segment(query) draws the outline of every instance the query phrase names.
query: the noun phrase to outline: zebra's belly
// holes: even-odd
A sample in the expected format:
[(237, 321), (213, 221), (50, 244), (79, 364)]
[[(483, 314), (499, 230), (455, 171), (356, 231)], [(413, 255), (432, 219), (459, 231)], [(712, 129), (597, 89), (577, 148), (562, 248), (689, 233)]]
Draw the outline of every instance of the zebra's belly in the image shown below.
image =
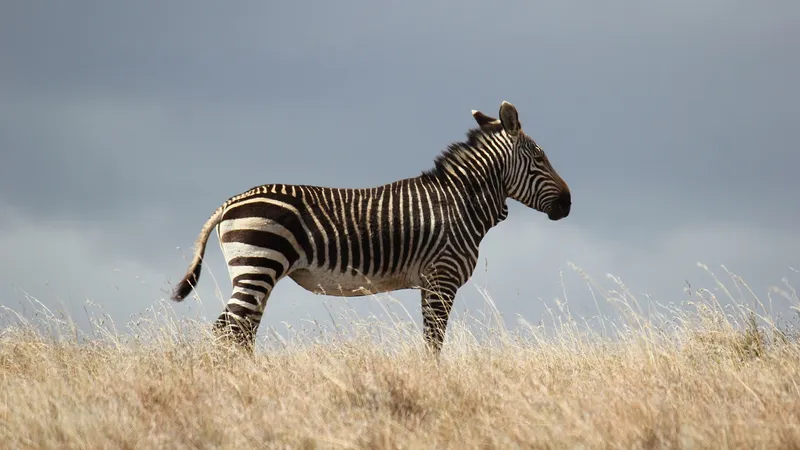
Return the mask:
[(296, 283), (305, 289), (317, 294), (345, 297), (357, 297), (404, 289), (409, 289), (415, 287), (414, 283), (407, 276), (399, 275), (394, 275), (367, 277), (361, 274), (355, 275), (324, 270), (303, 268), (292, 271), (289, 275)]

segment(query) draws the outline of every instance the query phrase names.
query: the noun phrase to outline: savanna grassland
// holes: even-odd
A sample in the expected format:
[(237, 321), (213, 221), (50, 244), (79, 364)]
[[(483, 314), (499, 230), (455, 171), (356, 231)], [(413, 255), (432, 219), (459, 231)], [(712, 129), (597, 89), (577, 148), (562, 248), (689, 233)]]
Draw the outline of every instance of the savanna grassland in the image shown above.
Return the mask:
[[(555, 307), (550, 325), (529, 325), (510, 331), (489, 314), (480, 322), (463, 316), (452, 324), (439, 362), (425, 354), (417, 325), (409, 321), (351, 322), (340, 330), (314, 330), (283, 340), (263, 332), (258, 339), (276, 343), (250, 357), (214, 343), (206, 324), (174, 317), (163, 304), (150, 319), (140, 321), (126, 334), (100, 324), (87, 336), (50, 313), (28, 320), (9, 312), (0, 339), (0, 448), (525, 448), (770, 448), (800, 448), (800, 347), (790, 323), (781, 325), (763, 313), (769, 308), (752, 299), (725, 306), (713, 291), (692, 291), (680, 307), (659, 307), (658, 313), (648, 312), (622, 290), (597, 293), (619, 304), (619, 319), (601, 318), (581, 322)], [(780, 295), (797, 305), (797, 295), (788, 288)]]

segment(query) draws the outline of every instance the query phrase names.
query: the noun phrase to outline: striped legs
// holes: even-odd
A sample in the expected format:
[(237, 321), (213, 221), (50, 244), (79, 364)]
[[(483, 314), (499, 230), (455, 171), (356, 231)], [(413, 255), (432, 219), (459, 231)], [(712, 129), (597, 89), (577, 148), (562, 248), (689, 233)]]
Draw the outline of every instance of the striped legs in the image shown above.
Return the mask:
[(269, 275), (263, 274), (247, 274), (235, 278), (233, 292), (226, 306), (214, 324), (214, 331), (219, 337), (229, 339), (245, 349), (252, 352), (254, 348), (256, 335), (267, 301), (275, 283)]
[(452, 278), (439, 276), (430, 281), (428, 287), (421, 290), (422, 304), (423, 328), (424, 338), (429, 350), (438, 357), (441, 351), (450, 314), (459, 285), (453, 282)]

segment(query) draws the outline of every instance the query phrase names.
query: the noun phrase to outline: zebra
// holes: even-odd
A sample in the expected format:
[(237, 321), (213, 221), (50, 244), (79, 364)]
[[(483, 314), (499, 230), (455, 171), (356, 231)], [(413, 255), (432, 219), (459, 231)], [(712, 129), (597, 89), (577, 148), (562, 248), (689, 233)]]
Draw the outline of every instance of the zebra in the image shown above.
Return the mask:
[(355, 297), (408, 289), (420, 290), (424, 343), (437, 357), (441, 352), (450, 313), (458, 290), (468, 281), (478, 262), (479, 244), (491, 228), (508, 218), (508, 197), (545, 214), (554, 222), (570, 215), (571, 195), (568, 185), (555, 170), (540, 146), (522, 130), (516, 107), (504, 100), (499, 109), (499, 120), (475, 110), (471, 112), (478, 126), (469, 130), (465, 141), (450, 143), (434, 160), (434, 167), (417, 176), (370, 188), (337, 188), (308, 185), (264, 184), (232, 197), (218, 207), (204, 225), (195, 244), (193, 258), (185, 275), (173, 290), (172, 299), (181, 302), (197, 286), (208, 236), (216, 230), (232, 283), (232, 295), (212, 327), (215, 332), (252, 351), (256, 335), (269, 295), (278, 281), (287, 277), (309, 292), (340, 297)]

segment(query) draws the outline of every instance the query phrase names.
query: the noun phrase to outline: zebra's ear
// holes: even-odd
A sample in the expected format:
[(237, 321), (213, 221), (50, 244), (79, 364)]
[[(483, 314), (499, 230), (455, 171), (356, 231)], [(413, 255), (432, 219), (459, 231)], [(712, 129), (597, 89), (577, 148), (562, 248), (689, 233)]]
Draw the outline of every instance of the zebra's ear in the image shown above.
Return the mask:
[(472, 115), (481, 129), (489, 125), (493, 125), (500, 124), (500, 120), (486, 115), (476, 110), (472, 110)]
[(499, 116), (504, 129), (507, 133), (513, 137), (517, 136), (521, 130), (521, 124), (519, 120), (518, 113), (514, 105), (506, 101), (503, 101), (500, 107)]

